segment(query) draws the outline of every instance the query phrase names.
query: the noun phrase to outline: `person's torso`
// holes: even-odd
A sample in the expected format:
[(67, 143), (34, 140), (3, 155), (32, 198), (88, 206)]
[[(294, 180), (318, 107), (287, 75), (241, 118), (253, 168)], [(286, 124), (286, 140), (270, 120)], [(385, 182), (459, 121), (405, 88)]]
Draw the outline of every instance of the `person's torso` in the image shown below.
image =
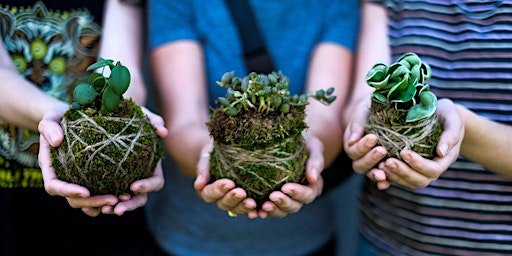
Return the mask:
[[(383, 1), (389, 17), (389, 37), (394, 60), (406, 52), (415, 52), (432, 67), (432, 78), (426, 81), (439, 98), (449, 98), (489, 119), (507, 124), (512, 124), (512, 1)], [(377, 246), (393, 255), (407, 254), (411, 255), (434, 254), (477, 255), (484, 253), (508, 254), (512, 249), (512, 182), (460, 157), (440, 178), (424, 189), (411, 190), (395, 185), (384, 191), (378, 191), (372, 183), (366, 182), (362, 199), (363, 234)]]
[[(357, 29), (359, 14), (358, 1), (317, 1), (313, 0), (285, 1), (267, 0), (269, 1), (249, 1), (264, 43), (271, 54), (276, 68), (290, 78), (290, 89), (292, 93), (301, 93), (304, 89), (308, 65), (314, 47), (321, 42), (333, 42), (352, 50), (357, 36)], [(239, 36), (236, 25), (224, 1), (220, 0), (204, 1), (196, 0), (194, 1), (177, 1), (162, 3), (152, 9), (150, 1), (150, 35), (153, 42), (164, 37), (170, 41), (182, 39), (191, 39), (201, 42), (204, 52), (210, 104), (214, 105), (214, 100), (226, 94), (226, 89), (216, 85), (224, 73), (233, 70), (239, 78), (248, 74), (244, 65), (242, 45)], [(164, 12), (158, 9), (168, 9), (169, 15), (163, 16), (154, 16), (151, 12)], [(164, 21), (153, 20), (152, 17), (165, 17)], [(160, 23), (166, 31), (156, 27), (153, 23)], [(181, 26), (174, 25), (181, 22), (187, 23)]]
[[(47, 94), (65, 101), (69, 101), (74, 86), (87, 76), (86, 69), (89, 65), (95, 62), (99, 44), (100, 31), (104, 1), (97, 0), (84, 2), (68, 1), (0, 1), (0, 19), (2, 23), (0, 34), (4, 45), (20, 74), (40, 89)], [(37, 160), (39, 134), (35, 131), (13, 126), (0, 119), (0, 188), (29, 187), (42, 187), (42, 179)]]

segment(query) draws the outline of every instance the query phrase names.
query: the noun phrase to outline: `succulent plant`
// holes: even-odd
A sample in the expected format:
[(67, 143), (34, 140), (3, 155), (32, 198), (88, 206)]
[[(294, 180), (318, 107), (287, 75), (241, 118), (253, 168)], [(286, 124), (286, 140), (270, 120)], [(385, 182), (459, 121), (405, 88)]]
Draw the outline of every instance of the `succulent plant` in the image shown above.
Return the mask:
[(252, 108), (260, 112), (272, 112), (279, 111), (283, 113), (288, 113), (292, 107), (304, 106), (308, 104), (308, 98), (313, 98), (326, 105), (331, 103), (337, 98), (333, 95), (334, 89), (332, 87), (326, 90), (319, 90), (314, 93), (290, 95), (288, 89), (290, 81), (282, 72), (274, 72), (267, 75), (263, 74), (259, 74), (252, 72), (247, 76), (243, 78), (236, 77), (234, 71), (225, 73), (217, 84), (222, 87), (228, 89), (226, 97), (219, 97), (217, 101), (221, 104), (221, 108), (227, 115), (234, 116), (244, 109)]
[(430, 86), (424, 82), (431, 78), (431, 69), (429, 65), (421, 60), (415, 53), (406, 53), (394, 63), (388, 66), (384, 63), (377, 63), (371, 68), (366, 77), (367, 84), (375, 88), (373, 94), (373, 98), (379, 102), (388, 105), (392, 105), (397, 109), (403, 109), (408, 110), (406, 118), (406, 122), (413, 122), (425, 118), (434, 114), (437, 106), (437, 96), (429, 90)]
[(413, 53), (406, 53), (389, 66), (384, 63), (376, 63), (368, 72), (366, 78), (367, 84), (375, 89), (373, 93), (369, 119), (366, 128), (366, 132), (376, 134), (379, 138), (378, 144), (384, 146), (388, 152), (388, 156), (400, 158), (400, 151), (406, 148), (414, 151), (427, 158), (432, 158), (436, 155), (435, 148), (442, 130), (436, 114), (437, 98), (435, 94), (430, 91), (430, 86), (425, 83), (432, 75), (430, 66)]
[(214, 149), (211, 153), (210, 166), (213, 179), (230, 178), (240, 187), (244, 188), (247, 192), (249, 197), (254, 198), (259, 206), (268, 199), (269, 194), (288, 182), (305, 183), (305, 164), (308, 158), (308, 154), (302, 133), (307, 127), (305, 120), (305, 108), (310, 97), (326, 105), (331, 104), (337, 97), (333, 95), (334, 89), (320, 90), (313, 93), (296, 94), (292, 95), (288, 89), (290, 84), (289, 78), (281, 72), (273, 72), (269, 74), (258, 74), (254, 72), (243, 78), (236, 76), (232, 71), (225, 73), (217, 84), (227, 90), (225, 97), (219, 97), (217, 101), (219, 105), (213, 112), (207, 125), (211, 136), (214, 140)]

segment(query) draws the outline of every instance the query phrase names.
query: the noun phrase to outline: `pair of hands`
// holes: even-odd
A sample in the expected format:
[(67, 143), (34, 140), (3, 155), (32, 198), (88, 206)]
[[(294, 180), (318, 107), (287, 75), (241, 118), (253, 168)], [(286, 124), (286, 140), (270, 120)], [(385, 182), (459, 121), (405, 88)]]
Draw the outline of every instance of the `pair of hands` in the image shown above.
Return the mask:
[[(205, 147), (204, 154), (208, 157), (201, 157), (197, 167), (197, 176), (194, 186), (200, 198), (209, 203), (215, 202), (220, 209), (228, 211), (238, 215), (246, 214), (249, 218), (284, 217), (290, 213), (294, 213), (300, 210), (304, 204), (310, 203), (321, 194), (323, 187), (323, 182), (320, 172), (324, 168), (323, 145), (316, 137), (310, 136), (306, 140), (310, 155), (307, 165), (306, 174), (309, 186), (292, 183), (285, 184), (280, 191), (273, 192), (270, 196), (270, 201), (265, 202), (261, 209), (257, 210), (255, 200), (247, 197), (246, 192), (240, 188), (236, 188), (234, 182), (228, 179), (222, 179), (210, 184), (209, 157), (208, 153), (211, 149), (211, 145)], [(63, 142), (64, 134), (59, 122), (64, 113), (56, 111), (46, 113), (39, 124), (38, 129), (41, 134), (40, 139), (39, 164), (41, 168), (46, 192), (51, 195), (65, 197), (71, 207), (81, 209), (86, 214), (93, 217), (97, 216), (101, 213), (121, 215), (145, 205), (147, 201), (147, 193), (160, 190), (164, 184), (163, 169), (160, 161), (157, 165), (153, 177), (136, 181), (129, 187), (135, 196), (123, 195), (117, 197), (113, 195), (101, 195), (91, 196), (88, 189), (79, 185), (59, 180), (51, 166), (51, 159), (50, 155), (51, 147), (57, 147)], [(151, 122), (157, 129), (157, 134), (162, 138), (166, 137), (168, 132), (161, 117), (142, 107), (143, 111), (149, 118)]]
[(247, 193), (244, 189), (237, 187), (233, 181), (229, 179), (220, 179), (210, 184), (209, 153), (212, 148), (211, 144), (203, 148), (203, 152), (197, 166), (197, 176), (194, 185), (199, 197), (206, 202), (211, 203), (215, 203), (221, 210), (228, 211), (230, 216), (245, 215), (249, 218), (253, 219), (258, 217), (263, 218), (271, 217), (282, 218), (289, 214), (298, 212), (304, 204), (308, 204), (312, 202), (322, 193), (323, 183), (321, 172), (324, 168), (323, 145), (319, 139), (309, 134), (306, 138), (306, 143), (309, 154), (309, 158), (306, 165), (306, 177), (309, 185), (302, 185), (295, 183), (287, 183), (282, 186), (281, 190), (272, 192), (269, 197), (269, 201), (264, 202), (258, 210), (255, 200), (247, 197)]
[[(153, 176), (149, 178), (136, 181), (130, 185), (130, 190), (133, 191), (134, 196), (124, 195), (117, 197), (113, 195), (101, 195), (91, 196), (88, 189), (79, 185), (59, 180), (51, 166), (51, 160), (50, 153), (51, 147), (56, 147), (60, 145), (64, 138), (64, 133), (59, 123), (64, 113), (56, 111), (49, 111), (44, 116), (40, 122), (38, 128), (40, 135), (40, 148), (38, 158), (39, 163), (42, 173), (45, 189), (50, 195), (54, 195), (65, 197), (72, 208), (80, 208), (86, 214), (93, 217), (98, 216), (100, 213), (121, 215), (128, 211), (136, 209), (146, 204), (148, 192), (157, 191), (164, 187), (164, 179), (161, 161), (157, 164)], [(148, 116), (152, 124), (156, 127), (158, 136), (164, 138), (168, 132), (161, 117), (142, 107), (143, 112)]]
[(372, 134), (364, 135), (364, 128), (369, 116), (369, 101), (361, 101), (357, 106), (344, 134), (344, 149), (349, 157), (353, 160), (353, 168), (356, 173), (365, 174), (369, 179), (375, 181), (378, 189), (383, 190), (389, 188), (391, 182), (413, 189), (420, 188), (424, 188), (437, 179), (457, 158), (459, 154), (462, 140), (464, 136), (464, 124), (453, 102), (447, 99), (439, 99), (436, 113), (443, 124), (443, 131), (436, 149), (438, 156), (431, 160), (423, 158), (418, 154), (410, 150), (403, 149), (400, 153), (402, 160), (394, 158), (384, 159), (388, 153), (385, 148), (381, 146), (377, 146), (378, 139), (376, 135)]

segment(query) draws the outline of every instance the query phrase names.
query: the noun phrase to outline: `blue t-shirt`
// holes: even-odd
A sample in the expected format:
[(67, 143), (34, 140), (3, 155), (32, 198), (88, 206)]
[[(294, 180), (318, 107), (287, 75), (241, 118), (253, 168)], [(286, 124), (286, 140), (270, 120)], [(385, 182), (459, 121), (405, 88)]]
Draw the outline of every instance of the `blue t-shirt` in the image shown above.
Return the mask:
[[(164, 164), (166, 184), (162, 191), (151, 194), (146, 208), (150, 227), (160, 245), (168, 252), (178, 255), (299, 255), (315, 250), (332, 238), (335, 229), (333, 207), (327, 198), (320, 197), (312, 203), (303, 207), (299, 212), (282, 219), (271, 218), (251, 220), (245, 217), (230, 218), (214, 204), (208, 204), (198, 198), (193, 187), (193, 179), (183, 176), (167, 157)], [(285, 0), (263, 1), (249, 1), (254, 10), (265, 41), (278, 69), (290, 78), (290, 88), (293, 94), (303, 92), (306, 73), (311, 52), (318, 43), (329, 42), (338, 44), (350, 50), (354, 48), (358, 28), (359, 6), (357, 0), (320, 1), (316, 0)], [(244, 66), (242, 50), (236, 27), (227, 8), (222, 0), (210, 0), (162, 1), (149, 1), (149, 21), (150, 45), (152, 49), (177, 40), (194, 40), (202, 43), (204, 49), (210, 105), (218, 96), (224, 96), (226, 91), (215, 84), (226, 71), (234, 70), (240, 78), (248, 74)]]

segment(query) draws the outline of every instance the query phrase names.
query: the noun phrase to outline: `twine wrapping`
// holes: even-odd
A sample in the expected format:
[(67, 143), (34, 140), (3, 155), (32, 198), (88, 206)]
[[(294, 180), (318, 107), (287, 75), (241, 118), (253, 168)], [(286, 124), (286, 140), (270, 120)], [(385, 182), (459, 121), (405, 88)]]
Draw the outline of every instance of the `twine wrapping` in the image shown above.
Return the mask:
[(366, 126), (366, 132), (378, 135), (378, 144), (384, 146), (388, 152), (388, 156), (401, 159), (400, 151), (404, 149), (410, 149), (422, 156), (422, 157), (432, 159), (434, 156), (438, 138), (436, 140), (437, 130), (439, 127), (438, 118), (436, 114), (426, 118), (419, 120), (415, 122), (405, 123), (405, 119), (406, 111), (394, 109), (393, 107), (386, 107), (378, 110), (374, 109), (371, 110), (368, 122)]
[[(244, 149), (235, 145), (229, 145), (218, 143), (214, 143), (214, 148), (211, 161), (215, 162), (218, 178), (227, 177), (235, 181), (237, 185), (245, 189), (250, 197), (262, 202), (266, 200), (271, 192), (280, 188), (284, 183), (291, 182), (297, 182), (301, 183), (305, 181), (305, 164), (307, 160), (307, 151), (304, 142), (297, 142), (297, 138), (289, 138), (280, 143), (267, 148), (251, 150)], [(282, 151), (287, 148), (291, 144), (296, 145), (295, 151), (291, 152)]]
[[(146, 129), (150, 121), (146, 118), (138, 118), (136, 112), (129, 118), (100, 116), (103, 125), (97, 124), (99, 119), (90, 116), (79, 110), (80, 118), (73, 121), (63, 118), (61, 122), (64, 132), (65, 140), (57, 150), (54, 163), (54, 167), (59, 178), (66, 181), (82, 185), (88, 188), (92, 194), (112, 194), (116, 195), (130, 192), (129, 185), (139, 179), (151, 177), (157, 162), (162, 155), (156, 155), (159, 151), (159, 140), (153, 129)], [(104, 127), (107, 123), (109, 127), (118, 127), (115, 132), (110, 132)], [(95, 141), (91, 142), (85, 140), (84, 137), (95, 137)], [(108, 182), (107, 178), (113, 180)]]

